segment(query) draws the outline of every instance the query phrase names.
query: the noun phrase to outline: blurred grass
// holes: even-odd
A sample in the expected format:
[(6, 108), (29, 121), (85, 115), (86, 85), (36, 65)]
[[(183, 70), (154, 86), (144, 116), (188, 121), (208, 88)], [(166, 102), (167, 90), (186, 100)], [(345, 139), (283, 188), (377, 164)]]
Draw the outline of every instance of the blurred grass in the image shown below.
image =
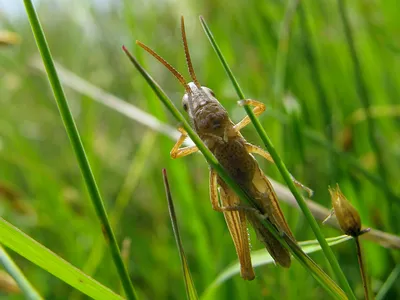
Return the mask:
[[(204, 15), (246, 96), (265, 102), (268, 110), (259, 118), (292, 174), (315, 191), (314, 200), (329, 207), (327, 185), (338, 182), (346, 195), (359, 210), (364, 223), (382, 230), (399, 234), (400, 224), (387, 222), (400, 213), (399, 198), (387, 198), (384, 192), (365, 178), (359, 171), (325, 148), (316, 146), (298, 127), (320, 133), (339, 150), (355, 160), (371, 173), (380, 178), (377, 163), (369, 141), (366, 122), (348, 123), (348, 118), (362, 107), (356, 91), (356, 81), (336, 0), (322, 2), (302, 1), (294, 14), (290, 29), (290, 41), (282, 90), (283, 103), (273, 102), (279, 33), (287, 4), (280, 1), (193, 1), (182, 4), (171, 1), (115, 1), (113, 5), (103, 1), (56, 1), (42, 0), (38, 6), (40, 17), (54, 58), (93, 84), (134, 104), (173, 126), (177, 125), (139, 75), (132, 77), (132, 67), (120, 49), (121, 44), (137, 50), (134, 54), (176, 103), (180, 103), (183, 92), (176, 80), (161, 66), (133, 45), (138, 38), (159, 52), (182, 73), (186, 74), (184, 56), (180, 41), (179, 16), (185, 14), (188, 40), (195, 69), (200, 82), (211, 88), (236, 122), (245, 114), (236, 104), (236, 95), (198, 22), (198, 15)], [(20, 202), (30, 209), (19, 211), (1, 194), (0, 209), (4, 218), (79, 268), (83, 268), (98, 236), (98, 225), (66, 135), (62, 126), (46, 78), (29, 67), (31, 59), (38, 54), (25, 14), (10, 14), (1, 9), (0, 29), (17, 32), (23, 38), (20, 45), (0, 48), (0, 183), (13, 187)], [(181, 233), (194, 282), (200, 294), (236, 256), (222, 215), (212, 211), (208, 193), (208, 166), (200, 154), (173, 161), (168, 156), (174, 142), (165, 136), (157, 135), (157, 142), (151, 149), (136, 187), (118, 222), (117, 238), (132, 237), (130, 273), (139, 297), (144, 299), (185, 298), (179, 258), (170, 226), (160, 169), (167, 167)], [(65, 89), (107, 208), (112, 209), (133, 160), (137, 157), (147, 129), (73, 91)], [(347, 10), (372, 107), (398, 105), (400, 80), (396, 73), (400, 66), (400, 45), (394, 37), (399, 30), (397, 1), (346, 1)], [(220, 298), (258, 299), (263, 298), (294, 298), (301, 293), (303, 299), (321, 298), (324, 293), (296, 262), (289, 271), (271, 266), (258, 268), (256, 281), (246, 283), (236, 276), (217, 291)], [(396, 195), (400, 195), (399, 176), (400, 149), (399, 116), (375, 118), (387, 173), (387, 184)], [(70, 287), (11, 252), (10, 254), (36, 289), (47, 299), (61, 299), (72, 291)], [(365, 243), (365, 252), (374, 292), (378, 291), (398, 262), (398, 254), (371, 243)], [(341, 245), (334, 250), (357, 297), (362, 297), (362, 284), (358, 274), (357, 260), (352, 246)], [(106, 252), (94, 275), (95, 279), (116, 291), (119, 285), (110, 255)], [(313, 237), (300, 212), (283, 206), (291, 227), (299, 241)], [(275, 179), (282, 181), (275, 167), (259, 161), (264, 170)], [(254, 130), (249, 126), (243, 132), (250, 142), (261, 144)], [(390, 299), (400, 297), (400, 287), (393, 285), (385, 295)], [(312, 258), (325, 267), (320, 252)], [(338, 235), (336, 230), (325, 228), (326, 236)], [(252, 233), (253, 249), (262, 248)], [(0, 8), (8, 6), (7, 0), (0, 0)], [(304, 34), (304, 16), (309, 34)], [(315, 76), (316, 65), (319, 71), (319, 80)], [(15, 295), (8, 299), (22, 299)]]

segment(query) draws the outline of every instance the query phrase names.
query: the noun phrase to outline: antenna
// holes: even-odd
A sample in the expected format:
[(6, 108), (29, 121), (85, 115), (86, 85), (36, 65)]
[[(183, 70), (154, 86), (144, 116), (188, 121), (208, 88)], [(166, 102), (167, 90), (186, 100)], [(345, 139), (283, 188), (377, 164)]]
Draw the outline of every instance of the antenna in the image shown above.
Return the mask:
[(137, 40), (136, 43), (138, 45), (154, 57), (166, 67), (179, 81), (184, 87), (187, 93), (191, 93), (191, 90), (188, 85), (186, 81), (182, 75), (164, 59), (160, 56), (153, 50), (141, 42)]
[(201, 86), (199, 82), (196, 77), (191, 60), (189, 51), (187, 43), (185, 28), (184, 22), (184, 18), (185, 17), (181, 16), (181, 31), (183, 44), (188, 68), (191, 78), (197, 87), (200, 88)]

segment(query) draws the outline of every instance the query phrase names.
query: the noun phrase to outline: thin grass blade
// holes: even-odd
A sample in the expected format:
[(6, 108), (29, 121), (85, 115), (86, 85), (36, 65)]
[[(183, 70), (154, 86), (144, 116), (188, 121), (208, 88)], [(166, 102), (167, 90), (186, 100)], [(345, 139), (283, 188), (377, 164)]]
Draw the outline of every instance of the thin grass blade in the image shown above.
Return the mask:
[(49, 81), (67, 133), (73, 148), (87, 188), (98, 218), (102, 226), (103, 234), (110, 248), (111, 254), (119, 276), (124, 287), (125, 292), (128, 299), (137, 299), (128, 272), (125, 267), (122, 260), (116, 238), (109, 222), (107, 214), (96, 182), (88, 160), (77, 128), (55, 68), (49, 48), (36, 11), (31, 0), (24, 0), (25, 8), (31, 27), (37, 45), (47, 72)]
[(181, 240), (176, 216), (173, 202), (169, 184), (166, 169), (163, 169), (163, 177), (166, 195), (168, 204), (169, 212), (174, 234), (176, 242), (178, 248), (181, 261), (185, 283), (187, 298), (190, 300), (194, 300), (198, 299), (198, 295), (192, 278)]

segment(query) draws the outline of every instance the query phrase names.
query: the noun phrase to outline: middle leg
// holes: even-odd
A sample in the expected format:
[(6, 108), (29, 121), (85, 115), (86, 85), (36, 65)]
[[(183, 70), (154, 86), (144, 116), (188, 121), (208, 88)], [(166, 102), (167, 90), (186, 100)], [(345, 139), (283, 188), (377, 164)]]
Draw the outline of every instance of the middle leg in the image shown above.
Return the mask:
[[(273, 163), (274, 163), (274, 161), (270, 154), (266, 151), (260, 147), (247, 143), (245, 144), (246, 150), (250, 153), (254, 153), (259, 155), (263, 157), (269, 161)], [(296, 179), (295, 179), (293, 175), (289, 173), (294, 184), (306, 191), (308, 193), (309, 197), (312, 197), (313, 193), (313, 190), (303, 184)]]

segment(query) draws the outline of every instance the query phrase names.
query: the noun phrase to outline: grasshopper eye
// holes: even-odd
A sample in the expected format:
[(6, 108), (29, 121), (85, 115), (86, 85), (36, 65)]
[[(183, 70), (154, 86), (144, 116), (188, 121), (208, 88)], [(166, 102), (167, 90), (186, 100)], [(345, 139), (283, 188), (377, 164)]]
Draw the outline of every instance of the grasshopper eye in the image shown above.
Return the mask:
[(187, 112), (188, 110), (188, 101), (186, 95), (185, 96), (182, 101), (182, 105), (184, 110)]
[(189, 107), (188, 103), (189, 99), (187, 98), (189, 98), (188, 94), (185, 93), (185, 94), (182, 99), (182, 106), (186, 113), (187, 112), (188, 112)]

